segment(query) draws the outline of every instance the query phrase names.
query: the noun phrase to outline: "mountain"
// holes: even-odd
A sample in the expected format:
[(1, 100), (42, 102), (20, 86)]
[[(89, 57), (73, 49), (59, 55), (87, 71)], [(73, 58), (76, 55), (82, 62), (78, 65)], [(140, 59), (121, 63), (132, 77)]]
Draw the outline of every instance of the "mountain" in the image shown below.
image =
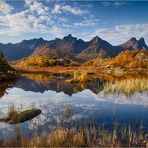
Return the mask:
[(0, 50), (0, 81), (7, 79), (11, 79), (16, 78), (17, 75), (15, 70), (11, 67), (9, 66), (4, 56), (3, 55), (3, 54)]
[(65, 37), (62, 39), (57, 39), (50, 41), (44, 46), (40, 48), (38, 48), (34, 51), (33, 55), (41, 55), (51, 57), (57, 57), (55, 58), (62, 57), (68, 57), (79, 60), (83, 60), (83, 61), (99, 57), (103, 57), (114, 56), (121, 51), (119, 47), (112, 46), (111, 44), (104, 40), (103, 40), (97, 36), (95, 37), (90, 41), (86, 42), (80, 39), (78, 39), (69, 34), (69, 35)]
[(20, 59), (31, 55), (37, 47), (40, 47), (47, 42), (48, 41), (46, 41), (41, 38), (38, 39), (24, 40), (22, 42), (14, 44), (11, 43), (5, 44), (0, 43), (0, 50), (4, 53), (5, 57), (9, 60), (18, 60)]
[(116, 55), (121, 51), (120, 48), (118, 48), (114, 46), (113, 46), (109, 43), (107, 41), (103, 40), (97, 36), (95, 37), (89, 42), (89, 46), (81, 52), (81, 53), (77, 55), (77, 59), (78, 58), (85, 60), (97, 58), (112, 57)]
[(65, 57), (73, 57), (77, 54), (83, 51), (88, 46), (87, 42), (84, 41), (80, 39), (78, 39), (74, 37), (73, 38), (71, 34), (69, 34), (69, 35), (65, 37), (62, 39), (57, 38), (54, 40), (48, 41), (45, 45), (40, 48), (38, 48), (34, 51), (33, 55), (43, 55), (43, 56), (45, 55), (49, 57), (54, 57), (58, 58)]
[(148, 50), (148, 47), (145, 42), (144, 38), (140, 38), (138, 41), (135, 37), (132, 37), (131, 39), (124, 43), (118, 46), (121, 47), (123, 49), (131, 50), (136, 49), (141, 49)]
[(37, 39), (25, 40), (19, 43), (14, 44), (8, 43), (9, 44), (4, 44), (0, 43), (0, 51), (1, 49), (8, 60), (18, 60), (22, 58), (30, 56), (30, 55), (35, 56), (45, 56), (51, 58), (71, 58), (72, 60), (79, 61), (87, 61), (87, 60), (96, 58), (101, 57), (114, 57), (119, 53), (126, 50), (141, 49), (148, 50), (148, 46), (146, 44), (143, 37), (138, 40), (133, 37), (129, 40), (126, 42), (120, 45), (116, 46), (111, 45), (110, 43), (104, 40), (97, 36), (92, 39), (92, 40), (88, 41), (84, 41), (75, 37), (74, 37), (70, 34), (61, 39), (57, 38), (53, 40), (47, 41), (41, 38)]

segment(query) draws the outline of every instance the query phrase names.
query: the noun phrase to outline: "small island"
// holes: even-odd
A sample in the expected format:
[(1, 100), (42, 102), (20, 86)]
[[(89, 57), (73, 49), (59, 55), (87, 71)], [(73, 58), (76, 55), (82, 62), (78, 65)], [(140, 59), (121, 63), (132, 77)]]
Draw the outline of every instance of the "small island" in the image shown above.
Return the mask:
[(14, 107), (10, 107), (9, 109), (8, 116), (0, 119), (0, 122), (5, 122), (10, 124), (14, 124), (24, 122), (32, 119), (37, 116), (41, 113), (41, 110), (36, 108), (34, 108), (26, 110), (20, 112), (16, 111)]

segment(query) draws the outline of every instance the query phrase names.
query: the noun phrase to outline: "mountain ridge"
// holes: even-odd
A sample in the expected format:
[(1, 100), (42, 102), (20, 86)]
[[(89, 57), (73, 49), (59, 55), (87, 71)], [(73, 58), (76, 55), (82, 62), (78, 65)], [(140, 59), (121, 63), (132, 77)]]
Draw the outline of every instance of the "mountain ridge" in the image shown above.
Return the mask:
[(50, 40), (48, 41), (41, 38), (38, 39), (36, 38), (28, 40), (24, 40), (21, 42), (13, 44), (11, 43), (6, 44), (0, 43), (0, 49), (4, 54), (7, 59), (12, 61), (27, 57), (31, 55), (40, 55), (49, 57), (54, 58), (62, 58), (66, 57), (84, 61), (100, 57), (102, 58), (107, 57), (114, 57), (119, 53), (126, 50), (141, 49), (148, 50), (148, 46), (146, 45), (145, 41), (142, 37), (138, 40), (134, 37), (133, 37), (126, 42), (122, 44), (115, 46), (97, 36), (92, 39), (89, 41), (85, 41), (81, 39), (78, 39), (70, 34), (61, 39), (59, 38), (55, 38), (54, 40)]

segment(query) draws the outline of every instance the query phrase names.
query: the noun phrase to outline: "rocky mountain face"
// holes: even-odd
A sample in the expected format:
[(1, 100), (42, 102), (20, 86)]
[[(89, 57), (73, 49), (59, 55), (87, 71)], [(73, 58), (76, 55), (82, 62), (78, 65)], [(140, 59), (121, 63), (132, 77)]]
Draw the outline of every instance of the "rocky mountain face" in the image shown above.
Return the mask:
[(8, 43), (9, 44), (4, 44), (0, 43), (0, 50), (4, 53), (5, 57), (9, 60), (18, 60), (20, 59), (31, 55), (38, 46), (38, 48), (40, 47), (47, 42), (48, 41), (46, 41), (41, 38), (38, 39), (24, 40), (22, 42), (14, 44)]
[(112, 57), (116, 55), (121, 51), (120, 48), (118, 48), (114, 46), (113, 46), (109, 43), (107, 41), (103, 40), (97, 36), (95, 37), (89, 42), (89, 46), (81, 52), (81, 53), (77, 55), (77, 59), (78, 58), (85, 60), (88, 59), (101, 58), (108, 57)]
[(43, 46), (41, 48), (37, 48), (34, 52), (33, 55), (45, 55), (49, 57), (57, 57), (55, 58), (64, 57), (73, 57), (77, 54), (81, 52), (82, 52), (86, 47), (87, 49), (88, 43), (80, 39), (78, 39), (74, 37), (73, 38), (71, 34), (69, 34), (69, 35), (65, 37), (62, 39), (55, 38), (57, 39), (50, 41), (49, 41)]
[(127, 50), (137, 49), (141, 49), (148, 50), (148, 46), (146, 44), (143, 37), (138, 40), (136, 38), (132, 38), (126, 42), (118, 46), (114, 46), (102, 39), (97, 36), (92, 39), (93, 40), (87, 41), (87, 42), (72, 36), (73, 35), (69, 34), (62, 39), (57, 38), (54, 40), (46, 41), (41, 38), (37, 39), (25, 40), (19, 43), (13, 44), (10, 43), (6, 44), (1, 44), (0, 42), (0, 51), (1, 49), (8, 60), (18, 60), (22, 58), (27, 57), (31, 55), (40, 55), (52, 58), (70, 58), (76, 60), (85, 61), (91, 59), (93, 59), (99, 57), (103, 58), (104, 57), (113, 57), (115, 56), (122, 51)]
[(141, 49), (148, 50), (148, 47), (145, 42), (144, 38), (140, 38), (138, 41), (136, 38), (132, 37), (131, 39), (124, 43), (118, 46), (121, 47), (123, 49), (131, 50), (136, 49)]

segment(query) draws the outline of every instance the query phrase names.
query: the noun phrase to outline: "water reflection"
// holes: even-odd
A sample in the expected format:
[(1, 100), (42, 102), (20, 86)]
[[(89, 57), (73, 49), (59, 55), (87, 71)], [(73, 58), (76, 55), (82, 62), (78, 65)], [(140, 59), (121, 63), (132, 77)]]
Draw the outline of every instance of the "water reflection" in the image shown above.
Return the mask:
[[(0, 106), (1, 114), (5, 114), (7, 111), (7, 105), (13, 104), (18, 107), (24, 109), (32, 107), (36, 107), (42, 110), (42, 114), (32, 120), (20, 124), (21, 128), (24, 134), (31, 133), (37, 131), (42, 131), (43, 129), (47, 129), (55, 127), (58, 125), (63, 125), (68, 124), (66, 117), (74, 124), (83, 123), (93, 121), (109, 126), (114, 123), (119, 124), (132, 124), (136, 127), (138, 127), (142, 121), (145, 128), (148, 128), (148, 108), (147, 89), (143, 89), (148, 87), (142, 83), (148, 79), (144, 78), (142, 82), (141, 79), (135, 81), (125, 80), (116, 81), (114, 80), (106, 81), (108, 80), (94, 79), (87, 83), (77, 84), (73, 84), (65, 83), (64, 80), (70, 78), (61, 75), (54, 77), (44, 76), (26, 76), (18, 80), (14, 86), (10, 85), (1, 85), (1, 90), (3, 96), (0, 100)], [(9, 125), (4, 123), (0, 123), (0, 128), (8, 132), (15, 130), (15, 125)], [(125, 87), (129, 82), (128, 91), (131, 87), (130, 96), (131, 97), (127, 96), (127, 92)], [(6, 94), (6, 86), (11, 86), (13, 89), (8, 89)], [(134, 89), (136, 85), (137, 89)], [(67, 110), (65, 112), (65, 106)], [(65, 118), (62, 116), (65, 115)]]
[(104, 84), (104, 91), (105, 93), (120, 94), (118, 95), (124, 94), (128, 97), (132, 96), (135, 93), (141, 92), (139, 93), (147, 92), (148, 90), (148, 78), (146, 77), (142, 77), (140, 78), (133, 78), (120, 80), (108, 81)]
[(10, 88), (16, 84), (17, 80), (11, 80), (13, 81), (1, 82), (0, 83), (0, 98), (6, 93), (7, 93), (6, 89)]
[(78, 84), (74, 84), (66, 83), (65, 80), (71, 78), (69, 77), (65, 77), (61, 76), (57, 77), (51, 77), (51, 75), (49, 79), (49, 76), (45, 77), (45, 75), (43, 79), (41, 79), (43, 75), (37, 75), (33, 74), (36, 76), (30, 75), (24, 75), (27, 76), (22, 78), (16, 83), (15, 87), (20, 88), (26, 91), (30, 91), (43, 93), (44, 92), (48, 90), (53, 90), (57, 92), (63, 92), (71, 96), (72, 94), (76, 93), (85, 89), (89, 89), (93, 91), (93, 92), (97, 94), (99, 92), (103, 89), (103, 81), (99, 79), (92, 79), (92, 81), (90, 82)]

